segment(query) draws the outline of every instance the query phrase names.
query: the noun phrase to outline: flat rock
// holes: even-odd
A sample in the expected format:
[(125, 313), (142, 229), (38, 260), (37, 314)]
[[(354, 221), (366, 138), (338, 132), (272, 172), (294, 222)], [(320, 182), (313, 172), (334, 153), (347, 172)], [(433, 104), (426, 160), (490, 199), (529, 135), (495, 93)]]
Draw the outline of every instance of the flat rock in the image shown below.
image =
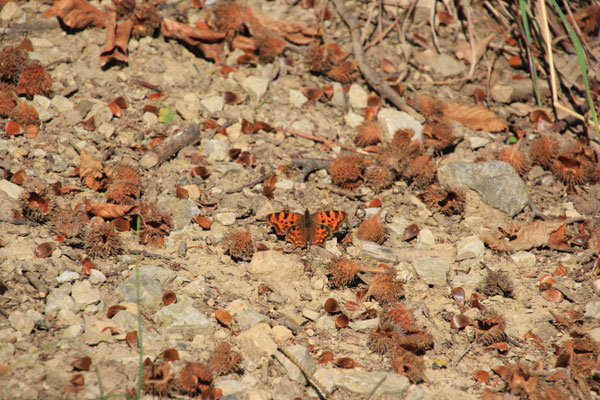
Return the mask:
[(47, 297), (46, 300), (46, 306), (44, 312), (48, 317), (55, 317), (59, 311), (64, 310), (69, 310), (73, 312), (78, 312), (80, 308), (70, 295), (59, 288), (57, 289), (53, 289)]
[[(149, 276), (140, 273), (140, 300), (143, 305), (150, 308), (158, 308), (162, 303), (162, 292), (163, 292), (161, 284), (156, 280)], [(124, 301), (136, 302), (136, 278), (134, 273), (133, 275), (117, 286), (116, 292)]]
[(249, 76), (242, 82), (242, 86), (246, 91), (251, 98), (253, 102), (259, 101), (265, 94), (268, 88), (270, 82), (269, 78), (263, 77), (253, 76)]
[(456, 261), (461, 261), (467, 259), (475, 259), (483, 257), (485, 253), (485, 247), (483, 242), (476, 236), (469, 236), (458, 241), (456, 245), (457, 251)]
[(449, 55), (445, 54), (439, 54), (431, 65), (434, 72), (442, 77), (447, 78), (455, 76), (463, 73), (465, 69), (465, 65), (453, 57)]
[(342, 85), (338, 82), (335, 82), (332, 84), (333, 88), (333, 94), (331, 102), (334, 106), (339, 108), (346, 111), (348, 105), (347, 101), (347, 97)]
[(348, 97), (349, 103), (352, 108), (358, 109), (362, 109), (367, 107), (367, 103), (369, 94), (365, 88), (359, 84), (355, 83), (351, 85), (351, 86), (348, 92)]
[(421, 123), (407, 113), (390, 108), (382, 108), (378, 114), (378, 121), (386, 127), (387, 133), (386, 140), (391, 141), (392, 138), (395, 132), (400, 129), (410, 129), (414, 131), (413, 140), (421, 140), (422, 136), (423, 127)]
[(526, 186), (521, 178), (510, 164), (502, 161), (493, 160), (481, 163), (465, 162), (453, 162), (445, 164), (438, 169), (438, 176), (440, 184), (444, 185), (469, 188), (476, 191), (485, 202), (511, 216), (518, 214), (528, 203), (528, 194)]
[(308, 101), (308, 98), (299, 90), (293, 89), (289, 91), (288, 95), (288, 99), (289, 103), (295, 107), (300, 108)]
[(30, 316), (25, 313), (21, 311), (16, 311), (9, 315), (8, 319), (11, 326), (16, 330), (26, 335), (30, 333), (33, 329), (35, 325), (34, 320)]
[(536, 266), (536, 257), (534, 254), (527, 251), (519, 251), (512, 254), (511, 253), (511, 257), (515, 263), (517, 265), (521, 268), (528, 268)]
[(377, 390), (378, 395), (386, 394), (398, 396), (394, 398), (402, 398), (408, 391), (411, 386), (410, 382), (405, 376), (397, 374), (378, 371), (370, 372), (357, 369), (344, 370), (323, 368), (318, 370), (314, 375), (316, 379), (323, 383), (326, 388), (330, 388), (331, 384), (326, 382), (332, 382), (336, 387), (344, 389), (350, 392), (365, 395), (370, 393), (381, 380), (385, 377), (381, 385)]
[(235, 318), (241, 330), (246, 330), (259, 323), (269, 323), (270, 319), (266, 316), (250, 308), (246, 308), (236, 313)]
[(155, 315), (156, 319), (164, 325), (170, 328), (180, 328), (205, 329), (212, 325), (212, 322), (201, 312), (195, 308), (194, 308), (192, 304), (176, 303), (161, 308)]
[(70, 282), (78, 280), (80, 276), (78, 272), (68, 270), (63, 272), (56, 278), (57, 282), (62, 283)]
[(415, 271), (416, 275), (426, 283), (432, 285), (445, 285), (446, 283), (447, 275), (450, 269), (451, 261), (440, 257), (423, 257), (414, 259), (412, 265)]
[(223, 96), (211, 96), (213, 97), (206, 98), (202, 100), (201, 100), (200, 104), (208, 111), (208, 113), (212, 114), (217, 112), (223, 110), (224, 105), (224, 101)]
[(292, 283), (301, 280), (304, 274), (304, 268), (302, 263), (295, 257), (275, 251), (265, 251), (256, 253), (247, 268), (249, 273), (260, 279), (276, 291), (291, 296), (294, 291)]
[(6, 3), (1, 9), (0, 14), (0, 21), (5, 24), (12, 21), (14, 22), (18, 19), (22, 17), (24, 13), (20, 6), (15, 2), (10, 2)]
[(237, 338), (240, 345), (250, 352), (256, 352), (270, 356), (276, 353), (277, 349), (277, 345), (271, 337), (271, 329), (269, 325), (265, 323), (260, 323), (255, 325), (251, 328), (239, 334)]
[(225, 226), (230, 226), (234, 224), (236, 220), (236, 214), (233, 212), (224, 212), (222, 213), (218, 213), (215, 215), (215, 219), (220, 223)]
[(2, 179), (4, 180), (0, 180), (0, 190), (4, 192), (7, 195), (14, 200), (18, 200), (24, 191), (25, 190), (21, 187), (9, 181)]
[(100, 294), (98, 289), (92, 287), (89, 281), (85, 280), (86, 281), (78, 281), (73, 284), (72, 288), (71, 295), (76, 303), (80, 308), (84, 308), (88, 305), (93, 304), (100, 302)]

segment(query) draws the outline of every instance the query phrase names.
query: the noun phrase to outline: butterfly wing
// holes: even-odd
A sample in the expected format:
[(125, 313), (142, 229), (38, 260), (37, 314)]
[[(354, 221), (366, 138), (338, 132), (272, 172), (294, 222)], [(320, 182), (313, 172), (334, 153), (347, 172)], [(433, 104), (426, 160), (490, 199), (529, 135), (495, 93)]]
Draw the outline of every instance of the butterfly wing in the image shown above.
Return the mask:
[(310, 243), (313, 245), (318, 245), (324, 243), (330, 235), (337, 231), (347, 216), (346, 212), (329, 210), (327, 211), (318, 212), (312, 215), (312, 221)]
[(306, 227), (301, 224), (295, 225), (290, 228), (287, 234), (286, 239), (291, 242), (294, 248), (299, 247), (305, 247), (307, 243)]
[(267, 215), (266, 220), (268, 223), (274, 227), (278, 235), (286, 235), (291, 230), (290, 228), (294, 226), (299, 224), (302, 215), (297, 213), (284, 211), (282, 212), (274, 213)]

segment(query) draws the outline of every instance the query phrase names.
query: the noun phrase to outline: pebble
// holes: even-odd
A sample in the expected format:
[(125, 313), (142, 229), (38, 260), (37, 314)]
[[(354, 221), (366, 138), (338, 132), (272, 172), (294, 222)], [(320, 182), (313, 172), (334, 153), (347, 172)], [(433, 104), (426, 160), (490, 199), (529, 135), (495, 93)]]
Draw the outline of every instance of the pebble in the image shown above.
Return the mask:
[(299, 90), (293, 89), (289, 91), (288, 97), (289, 103), (295, 107), (300, 108), (308, 101), (308, 98)]
[(156, 319), (164, 325), (170, 328), (182, 328), (184, 327), (194, 329), (205, 329), (214, 324), (201, 312), (195, 308), (191, 304), (179, 303), (175, 303), (161, 308), (155, 315)]
[(287, 297), (297, 296), (297, 292), (291, 282), (301, 281), (304, 274), (304, 266), (297, 258), (275, 251), (262, 251), (255, 254), (247, 268), (248, 272), (256, 278), (260, 278), (263, 282), (279, 293), (285, 293)]
[(360, 84), (355, 83), (351, 85), (351, 86), (348, 92), (348, 98), (350, 106), (355, 109), (362, 109), (367, 107), (367, 103), (369, 94)]
[(183, 200), (171, 201), (164, 204), (165, 209), (171, 213), (173, 220), (173, 232), (177, 233), (184, 232), (190, 224), (193, 216), (197, 216), (201, 213), (195, 202), (190, 199), (181, 199)]
[(238, 336), (238, 342), (246, 351), (251, 352), (257, 351), (270, 356), (276, 353), (277, 349), (277, 345), (270, 336), (271, 332), (271, 329), (269, 325), (265, 323), (260, 323), (247, 330), (242, 332)]
[(600, 319), (600, 301), (596, 300), (597, 301), (592, 301), (588, 302), (585, 306), (584, 316), (596, 319)]
[(83, 327), (79, 325), (72, 325), (63, 330), (61, 337), (65, 339), (73, 339), (77, 338), (81, 336), (83, 332)]
[(266, 316), (250, 308), (246, 308), (240, 312), (236, 314), (235, 318), (241, 330), (246, 330), (259, 323), (269, 323), (270, 319)]
[(517, 266), (521, 268), (528, 268), (536, 266), (536, 256), (528, 251), (519, 251), (512, 254), (511, 253), (511, 257)]
[(475, 259), (483, 257), (485, 253), (485, 247), (483, 242), (476, 236), (470, 236), (464, 238), (457, 242), (456, 246), (457, 248), (457, 252), (456, 261), (461, 261), (467, 259)]
[(99, 134), (100, 134), (105, 138), (109, 138), (114, 134), (115, 130), (114, 126), (110, 123), (103, 123), (103, 124), (99, 126), (97, 130)]
[(158, 121), (158, 116), (151, 112), (145, 112), (142, 117), (142, 120), (147, 127), (150, 127), (155, 125), (158, 124), (159, 120)]
[(59, 113), (64, 114), (73, 110), (74, 106), (72, 102), (67, 98), (61, 95), (55, 95), (50, 101), (53, 107), (55, 107)]
[[(300, 345), (294, 345), (290, 346), (286, 346), (286, 348), (296, 360), (300, 364), (311, 374), (315, 372), (317, 368), (316, 362), (315, 361), (307, 347)], [(292, 361), (279, 351), (275, 352), (275, 358), (283, 365), (287, 372), (290, 379), (301, 384), (306, 384), (306, 378), (302, 372)]]
[[(140, 299), (143, 306), (151, 308), (158, 308), (162, 303), (162, 287), (160, 283), (140, 271)], [(133, 275), (117, 286), (116, 293), (124, 300), (134, 302), (136, 301), (136, 278), (134, 273)]]
[(438, 257), (424, 257), (420, 258), (415, 258), (412, 264), (415, 271), (416, 275), (426, 283), (430, 285), (445, 285), (446, 283), (447, 275), (450, 269), (451, 264), (450, 260)]
[[(96, 126), (100, 126), (104, 123), (107, 123), (111, 121), (113, 117), (112, 111), (108, 107), (107, 105), (101, 103), (97, 103), (93, 105), (91, 110), (88, 114), (88, 116), (84, 119), (88, 120), (87, 119), (93, 116)], [(156, 118), (158, 118), (154, 114), (150, 113)], [(148, 114), (147, 112), (143, 115)]]
[(0, 191), (2, 191), (7, 194), (6, 195), (14, 200), (18, 200), (24, 191), (25, 190), (21, 187), (9, 181), (2, 179), (4, 180), (0, 180)]
[(144, 153), (140, 161), (141, 168), (142, 167), (146, 169), (149, 169), (153, 167), (158, 164), (158, 155), (155, 153), (151, 151)]
[(278, 304), (282, 304), (286, 301), (285, 300), (280, 294), (276, 293), (269, 293), (267, 296), (267, 300), (270, 302)]
[(432, 247), (435, 243), (435, 239), (431, 230), (427, 229), (421, 229), (417, 237), (417, 242), (415, 248), (420, 249), (428, 249)]
[(7, 3), (1, 8), (0, 15), (0, 20), (4, 25), (12, 21), (13, 22), (24, 16), (24, 13), (20, 6), (15, 2), (12, 1)]
[(3, 363), (7, 364), (12, 358), (15, 350), (13, 345), (9, 343), (0, 342), (0, 362)]
[(207, 140), (203, 142), (205, 150), (207, 156), (211, 156), (213, 153), (218, 152), (226, 153), (229, 149), (229, 145), (224, 141), (217, 139), (210, 139), (212, 140)]
[(71, 295), (75, 302), (79, 307), (84, 308), (90, 304), (94, 304), (100, 302), (100, 294), (98, 289), (92, 287), (89, 281), (85, 280), (86, 281), (78, 281), (73, 284), (71, 291)]
[(275, 187), (276, 189), (285, 190), (292, 190), (294, 187), (294, 181), (289, 179), (284, 179), (275, 183)]
[(387, 134), (386, 140), (391, 141), (392, 138), (395, 132), (400, 129), (411, 129), (414, 131), (413, 140), (421, 140), (423, 128), (422, 124), (410, 115), (404, 112), (389, 108), (382, 108), (378, 114), (378, 121), (386, 127), (387, 131), (386, 136)]
[(479, 148), (484, 147), (490, 142), (490, 139), (478, 136), (470, 136), (472, 137), (469, 137), (470, 148), (474, 150)]
[(378, 325), (379, 323), (379, 318), (376, 318), (372, 319), (352, 321), (350, 321), (349, 326), (352, 330), (360, 332), (365, 332), (374, 330)]
[(21, 311), (16, 311), (9, 315), (8, 320), (11, 326), (16, 330), (23, 334), (27, 334), (31, 333), (35, 325), (34, 320), (29, 316), (25, 313)]
[(438, 169), (438, 176), (440, 184), (450, 186), (467, 187), (476, 191), (485, 202), (511, 216), (518, 214), (528, 203), (528, 194), (526, 185), (510, 164), (502, 161), (494, 160), (480, 163), (464, 162), (453, 162), (445, 164)]
[(302, 316), (306, 318), (311, 321), (315, 321), (320, 318), (320, 313), (314, 311), (309, 309), (310, 308), (304, 308), (302, 312)]
[(70, 295), (59, 288), (54, 288), (51, 292), (46, 299), (46, 306), (44, 311), (45, 315), (49, 317), (53, 317), (57, 315), (59, 311), (64, 310), (69, 310), (73, 312), (77, 312), (81, 309), (79, 307)]
[(52, 119), (54, 115), (49, 109), (51, 104), (50, 99), (44, 96), (39, 95), (35, 95), (31, 103), (31, 104), (36, 110), (38, 114), (40, 121), (46, 122)]
[(77, 314), (70, 310), (66, 309), (64, 310), (60, 310), (58, 314), (57, 315), (57, 320), (60, 324), (69, 325), (69, 326), (74, 325), (79, 325), (84, 326), (84, 323), (82, 318)]
[(70, 282), (78, 280), (80, 276), (78, 272), (67, 270), (60, 274), (56, 279), (59, 283), (63, 283)]
[(320, 332), (333, 332), (337, 331), (337, 326), (336, 328), (335, 320), (332, 316), (326, 315), (322, 315), (321, 317), (317, 319), (314, 325), (315, 329)]
[(277, 325), (272, 328), (273, 337), (274, 336), (279, 342), (284, 343), (291, 339), (293, 335), (291, 330), (285, 327), (280, 325)]
[(431, 65), (433, 72), (439, 75), (444, 78), (447, 78), (459, 75), (465, 70), (465, 65), (453, 57), (447, 54), (439, 54)]
[(346, 110), (348, 105), (347, 101), (347, 97), (342, 85), (338, 82), (334, 82), (332, 86), (333, 86), (333, 95), (331, 101), (331, 103), (335, 106), (344, 110)]
[(106, 281), (106, 276), (100, 271), (96, 269), (92, 269), (90, 272), (89, 280), (91, 284), (96, 285), (100, 284)]
[(262, 99), (266, 92), (271, 79), (265, 77), (249, 76), (243, 81), (241, 85), (249, 95), (253, 102), (257, 102)]
[(176, 100), (175, 105), (177, 112), (181, 115), (184, 120), (189, 121), (198, 121), (201, 108), (199, 99), (197, 95), (190, 91), (188, 93), (184, 94), (183, 98)]
[(206, 98), (201, 100), (200, 104), (207, 110), (209, 114), (213, 114), (219, 111), (223, 110), (224, 105), (224, 101), (223, 96), (211, 96), (213, 97)]
[(344, 117), (344, 120), (345, 124), (351, 128), (355, 128), (357, 127), (364, 121), (364, 117), (356, 113), (352, 112), (348, 112)]
[(218, 213), (215, 215), (215, 219), (220, 223), (225, 226), (230, 226), (234, 224), (236, 220), (236, 214), (232, 212), (225, 212), (223, 213)]

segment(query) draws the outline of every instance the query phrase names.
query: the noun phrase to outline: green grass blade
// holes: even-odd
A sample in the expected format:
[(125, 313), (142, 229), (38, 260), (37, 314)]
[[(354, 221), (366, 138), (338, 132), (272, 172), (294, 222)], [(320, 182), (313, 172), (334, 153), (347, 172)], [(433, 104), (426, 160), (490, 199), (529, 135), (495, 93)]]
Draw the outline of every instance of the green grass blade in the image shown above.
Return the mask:
[[(136, 292), (137, 314), (138, 336), (139, 359), (138, 376), (138, 381), (136, 395), (137, 400), (141, 399), (142, 395), (143, 373), (143, 343), (142, 326), (141, 303), (141, 296), (140, 271), (139, 273), (140, 265), (140, 257), (139, 253), (136, 257), (136, 265), (135, 269), (136, 275)], [(138, 215), (136, 229), (139, 237), (140, 229), (141, 219)]]
[(526, 0), (519, 0), (519, 5), (522, 22), (525, 35), (527, 43), (526, 44), (528, 48), (527, 50), (528, 58), (531, 67), (531, 71), (533, 75), (533, 78), (537, 103), (540, 108), (542, 107), (537, 71), (534, 57), (533, 57), (531, 49), (531, 34), (529, 24), (529, 19), (528, 17)]
[(559, 15), (565, 27), (576, 50), (579, 65), (585, 87), (587, 99), (591, 110), (598, 138), (600, 141), (600, 128), (598, 123), (598, 119), (591, 93), (587, 72), (586, 63), (586, 59), (583, 47), (575, 31), (555, 0), (550, 0), (553, 6)]

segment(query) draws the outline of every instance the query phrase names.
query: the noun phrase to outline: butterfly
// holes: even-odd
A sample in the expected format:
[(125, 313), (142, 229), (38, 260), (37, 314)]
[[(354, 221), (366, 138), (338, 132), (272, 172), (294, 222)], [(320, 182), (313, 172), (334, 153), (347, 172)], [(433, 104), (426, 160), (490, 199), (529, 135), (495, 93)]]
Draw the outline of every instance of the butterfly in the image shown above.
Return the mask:
[(304, 214), (285, 211), (269, 214), (266, 218), (267, 222), (275, 228), (277, 234), (286, 236), (286, 240), (290, 241), (294, 247), (303, 247), (313, 245), (319, 245), (325, 242), (331, 235), (337, 231), (348, 214), (342, 211), (323, 211), (310, 214), (307, 209)]

